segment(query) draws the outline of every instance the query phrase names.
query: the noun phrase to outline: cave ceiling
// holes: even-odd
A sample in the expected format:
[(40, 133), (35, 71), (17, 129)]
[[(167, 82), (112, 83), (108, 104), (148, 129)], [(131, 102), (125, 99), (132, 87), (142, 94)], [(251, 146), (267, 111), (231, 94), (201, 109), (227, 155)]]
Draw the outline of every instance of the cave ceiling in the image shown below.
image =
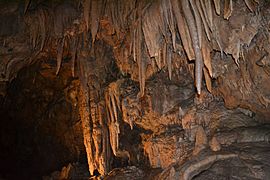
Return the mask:
[[(178, 124), (185, 129), (185, 121), (190, 121), (191, 117), (204, 117), (184, 106), (174, 109), (181, 102), (185, 102), (186, 106), (195, 102), (202, 105), (217, 99), (224, 102), (227, 114), (232, 109), (240, 108), (244, 111), (257, 116), (260, 122), (268, 123), (270, 115), (270, 63), (269, 52), (270, 3), (265, 0), (161, 0), (87, 0), (61, 1), (27, 0), (24, 2), (18, 1), (0, 1), (0, 70), (1, 96), (6, 94), (5, 86), (17, 77), (20, 70), (36, 63), (45, 63), (42, 73), (46, 76), (58, 77), (62, 71), (62, 67), (68, 65), (70, 69), (70, 76), (79, 81), (76, 94), (71, 99), (72, 104), (79, 107), (79, 113), (82, 120), (84, 143), (86, 149), (89, 168), (91, 175), (97, 169), (100, 174), (105, 175), (110, 169), (109, 156), (124, 157), (130, 156), (128, 152), (121, 149), (120, 137), (123, 130), (121, 126), (122, 121), (131, 129), (138, 127), (147, 131), (158, 133), (161, 127), (174, 125)], [(152, 137), (143, 143), (145, 153), (149, 155), (149, 160), (152, 167), (168, 167), (166, 160), (161, 164), (150, 156), (156, 153), (151, 148), (153, 143), (159, 141)], [(228, 154), (214, 157), (222, 159), (233, 158), (235, 154)], [(166, 140), (170, 146), (173, 138), (168, 135)], [(191, 145), (187, 143), (183, 145), (187, 148)], [(161, 147), (163, 142), (158, 142)]]

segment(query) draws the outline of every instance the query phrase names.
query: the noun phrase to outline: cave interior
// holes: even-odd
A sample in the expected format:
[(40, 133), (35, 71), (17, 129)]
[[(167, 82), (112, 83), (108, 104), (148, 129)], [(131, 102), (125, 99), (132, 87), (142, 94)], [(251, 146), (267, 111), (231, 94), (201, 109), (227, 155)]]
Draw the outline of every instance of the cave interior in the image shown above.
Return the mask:
[(75, 179), (140, 180), (172, 180), (176, 179), (187, 180), (270, 179), (270, 0), (264, 0), (28, 0), (0, 0), (0, 180), (26, 179), (31, 180)]

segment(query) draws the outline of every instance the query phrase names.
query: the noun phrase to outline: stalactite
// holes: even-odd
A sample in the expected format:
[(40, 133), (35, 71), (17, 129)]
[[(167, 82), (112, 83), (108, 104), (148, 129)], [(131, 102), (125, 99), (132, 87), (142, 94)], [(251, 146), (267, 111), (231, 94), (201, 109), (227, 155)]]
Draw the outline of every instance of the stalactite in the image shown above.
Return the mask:
[(119, 33), (120, 29), (123, 30), (129, 25), (130, 25), (129, 22), (130, 24), (129, 20), (134, 21), (135, 19), (136, 18), (132, 19), (132, 16), (134, 12), (136, 1), (130, 0), (123, 1), (117, 0), (119, 1), (112, 1), (115, 9), (112, 14), (114, 17), (112, 18), (116, 21), (113, 21), (113, 24), (116, 24), (116, 28), (118, 33)]
[(195, 62), (195, 77), (197, 92), (199, 94), (201, 93), (202, 75), (203, 62), (201, 53), (201, 49), (200, 49), (198, 36), (196, 26), (195, 21), (190, 8), (189, 1), (187, 0), (183, 0), (182, 2), (182, 6), (184, 14), (187, 20), (187, 22), (191, 36), (192, 41), (196, 59)]
[(92, 90), (90, 93), (88, 84), (89, 72), (89, 66), (87, 63), (87, 58), (88, 52), (87, 54), (86, 50), (80, 50), (78, 56), (79, 54), (78, 60), (79, 58), (78, 65), (78, 75), (81, 83), (79, 97), (79, 111), (82, 123), (82, 126), (84, 141), (87, 157), (89, 169), (90, 174), (93, 175), (95, 170), (99, 170), (99, 165), (96, 161), (96, 153), (93, 138), (94, 138), (93, 133), (93, 117), (92, 113), (93, 107), (91, 107), (90, 101), (94, 99), (89, 99), (93, 97)]
[(34, 29), (31, 33), (32, 41), (32, 45), (33, 49), (35, 49), (37, 44), (38, 34), (38, 26), (36, 27), (37, 29)]
[(116, 0), (118, 1), (111, 0), (107, 0), (106, 5), (106, 13), (109, 17), (110, 21), (111, 21), (116, 32), (117, 37), (120, 37), (121, 28), (125, 28), (125, 24), (127, 23), (127, 19), (126, 19), (130, 12), (125, 13), (124, 7), (130, 8), (131, 7), (135, 4), (135, 2), (129, 1), (125, 1), (125, 3), (121, 2), (123, 1)]
[(92, 136), (91, 132), (92, 132), (90, 125), (91, 125), (90, 119), (89, 100), (89, 95), (87, 89), (86, 89), (82, 86), (81, 85), (79, 96), (79, 107), (80, 115), (82, 122), (82, 127), (84, 140), (84, 144), (86, 149), (87, 156), (89, 169), (90, 174), (93, 175), (96, 168), (95, 162), (93, 154), (92, 143)]
[(93, 44), (95, 41), (95, 40), (99, 27), (99, 21), (101, 18), (102, 13), (104, 5), (103, 0), (91, 0), (91, 13), (90, 11), (91, 26), (92, 42)]
[[(188, 10), (185, 8), (180, 8), (179, 1), (175, 0), (165, 1), (166, 0), (157, 1), (141, 2), (137, 3), (131, 0), (125, 2), (109, 0), (105, 2), (104, 0), (100, 1), (94, 0), (82, 0), (83, 10), (83, 16), (78, 21), (85, 22), (87, 30), (91, 28), (92, 38), (93, 42), (98, 31), (99, 21), (105, 10), (114, 27), (120, 31), (130, 28), (132, 36), (131, 40), (130, 53), (133, 53), (133, 58), (137, 63), (139, 71), (139, 75), (140, 87), (143, 91), (145, 84), (145, 75), (146, 63), (142, 57), (142, 53), (145, 49), (141, 47), (145, 42), (150, 56), (155, 58), (159, 69), (161, 69), (170, 61), (162, 59), (162, 45), (164, 38), (168, 46), (171, 42), (173, 47), (170, 51), (176, 51), (176, 32), (175, 25), (177, 25), (181, 40), (188, 59), (196, 59), (195, 63), (200, 65), (200, 55), (195, 56), (200, 51), (193, 48), (197, 45), (193, 42), (195, 30), (198, 38), (200, 47), (202, 43), (203, 28), (209, 41), (211, 40), (211, 36), (216, 39), (218, 45), (222, 52), (221, 42), (215, 34), (214, 30), (213, 17), (212, 11), (215, 9), (216, 13), (220, 15), (220, 0), (207, 1), (209, 0), (188, 1), (189, 6), (189, 10), (193, 19), (195, 26), (194, 32), (187, 17), (183, 17), (183, 12)], [(32, 22), (30, 30), (30, 37), (31, 43), (34, 48), (38, 47), (41, 51), (50, 35), (55, 39), (63, 38), (65, 32), (72, 24), (74, 17), (78, 17), (75, 12), (74, 7), (70, 6), (61, 5), (54, 8), (54, 12), (49, 13), (43, 9), (33, 17), (39, 19)], [(224, 7), (224, 18), (227, 19), (231, 16), (233, 4), (233, 0), (225, 0)], [(202, 67), (196, 65), (196, 87), (200, 89), (200, 77)], [(58, 42), (57, 53), (57, 74), (61, 65), (61, 48)], [(251, 11), (254, 11), (257, 1), (245, 0), (244, 2)], [(139, 23), (142, 19), (142, 32), (140, 32)], [(48, 25), (50, 20), (53, 27), (52, 32)], [(29, 6), (30, 1), (26, 1), (26, 6)], [(74, 52), (72, 55), (72, 62), (75, 56)], [(139, 18), (138, 11), (142, 12)], [(52, 20), (49, 16), (55, 17)], [(139, 34), (142, 34), (140, 39)]]
[(78, 15), (78, 13), (76, 9), (70, 4), (59, 4), (59, 5), (55, 7), (51, 13), (51, 14), (53, 18), (52, 22), (53, 28), (51, 33), (53, 38), (56, 39), (62, 38), (66, 35), (66, 31), (74, 25), (73, 22)]
[(233, 4), (232, 0), (225, 0), (224, 5), (224, 16), (223, 14), (224, 19), (229, 19), (230, 15), (231, 16), (233, 10), (233, 6), (232, 2)]
[(45, 44), (46, 36), (47, 31), (46, 33), (46, 31), (47, 27), (46, 29), (46, 24), (47, 20), (45, 19), (49, 16), (45, 14), (47, 13), (46, 12), (42, 10), (40, 13), (40, 15), (38, 16), (40, 24), (41, 38), (40, 51), (42, 50)]
[(129, 117), (128, 113), (127, 102), (125, 98), (122, 102), (121, 106), (122, 112), (122, 118), (124, 121), (125, 122), (130, 125), (131, 130), (133, 130), (133, 118), (131, 117)]
[(166, 46), (167, 61), (168, 70), (169, 76), (170, 81), (172, 78), (172, 53), (168, 46)]
[[(168, 26), (169, 30), (170, 30), (173, 47), (173, 50), (177, 49), (176, 48), (176, 39), (175, 24), (174, 20), (173, 11), (172, 7), (171, 2), (170, 0), (168, 1), (162, 0), (160, 5), (161, 13), (162, 15), (163, 13), (163, 17), (165, 17), (164, 27)], [(170, 39), (170, 37), (168, 38), (165, 34), (165, 39)]]
[[(102, 137), (102, 150), (101, 157), (100, 157), (103, 164), (104, 169), (103, 172), (104, 172), (103, 174), (107, 174), (109, 172), (110, 168), (110, 162), (111, 158), (110, 147), (109, 136), (108, 131), (106, 114), (104, 112), (105, 104), (101, 103), (103, 104), (99, 104), (98, 109), (99, 107), (98, 111), (99, 115), (98, 114), (100, 125), (102, 129), (103, 136)], [(102, 170), (101, 173), (102, 174)]]
[(169, 2), (169, 10), (170, 8), (169, 13), (170, 16), (169, 21), (169, 25), (172, 36), (172, 38), (173, 50), (176, 51), (176, 33), (175, 22), (173, 12), (172, 3), (171, 5), (171, 0)]
[(215, 40), (218, 46), (220, 51), (221, 57), (223, 60), (223, 53), (224, 53), (220, 38), (220, 34), (217, 26), (215, 24), (213, 27), (213, 37)]
[(195, 1), (197, 7), (201, 18), (203, 23), (204, 29), (205, 32), (209, 41), (211, 41), (211, 34), (210, 30), (211, 31), (206, 21), (206, 18), (204, 14), (201, 6), (200, 1)]
[(251, 12), (254, 12), (256, 8), (256, 3), (252, 0), (244, 0), (245, 2), (245, 3)]
[(212, 92), (212, 82), (210, 81), (212, 81), (208, 71), (205, 66), (203, 69), (204, 76), (205, 78), (206, 86), (207, 88), (210, 93)]
[[(165, 16), (167, 16), (166, 9), (166, 4), (165, 6), (161, 3), (165, 1), (161, 0), (159, 4), (157, 4), (158, 8), (153, 11), (156, 11), (158, 16), (156, 17), (159, 17), (159, 21), (158, 22), (160, 31), (165, 38), (167, 38), (168, 34), (167, 36), (167, 28), (168, 24)], [(151, 17), (153, 18), (152, 15)]]
[(57, 76), (60, 70), (62, 60), (63, 52), (64, 45), (65, 41), (65, 38), (61, 39), (58, 40), (57, 51), (57, 65), (56, 74)]
[[(157, 9), (157, 4), (152, 4), (149, 8), (149, 9), (145, 14), (142, 21), (143, 22), (142, 27), (145, 41), (150, 57), (157, 57), (160, 47), (160, 42), (162, 38), (162, 35), (159, 29), (161, 25), (159, 24), (160, 18), (159, 12)], [(138, 32), (138, 27), (137, 30)]]
[(26, 25), (29, 29), (29, 36), (30, 46), (33, 48), (31, 49), (35, 49), (38, 42), (40, 30), (41, 29), (39, 20), (40, 16), (40, 10), (38, 11), (29, 11), (25, 14), (24, 19), (24, 21)]
[(93, 155), (95, 158), (95, 165), (98, 171), (101, 175), (105, 175), (108, 171), (109, 166), (107, 162), (110, 157), (107, 157), (105, 153), (107, 151), (103, 148), (106, 148), (103, 143), (104, 139), (106, 142), (106, 137), (103, 136), (107, 135), (106, 133), (106, 128), (105, 130), (106, 125), (104, 125), (103, 120), (102, 121), (103, 116), (101, 112), (101, 107), (100, 103), (97, 103), (97, 100), (100, 89), (94, 87), (94, 84), (91, 84), (91, 80), (89, 87), (89, 102), (90, 112), (91, 122), (90, 122), (93, 128), (92, 131), (93, 146), (94, 150), (93, 151)]
[(59, 8), (57, 9), (56, 7), (56, 9), (53, 16), (54, 16), (53, 28), (54, 36), (57, 38), (61, 38), (63, 35), (63, 29), (62, 18), (62, 14), (58, 14), (57, 11)]
[(25, 22), (29, 28), (30, 42), (33, 49), (37, 49), (40, 51), (42, 50), (45, 44), (46, 37), (47, 35), (47, 31), (48, 27), (47, 26), (49, 22), (48, 21), (49, 15), (46, 9), (42, 8), (39, 8), (39, 9), (33, 12), (31, 11), (27, 12), (24, 18)]
[(144, 95), (145, 85), (145, 62), (142, 56), (142, 42), (143, 38), (142, 25), (142, 9), (139, 7), (138, 13), (139, 15), (137, 31), (137, 35), (138, 41), (136, 49), (137, 50), (136, 55), (137, 53), (137, 61), (139, 72), (140, 92), (138, 96), (141, 97), (145, 96)]
[(202, 28), (201, 19), (197, 8), (194, 0), (190, 0), (190, 3), (194, 14), (195, 20), (197, 31), (198, 38), (199, 42), (199, 46), (201, 49), (202, 45)]
[(72, 65), (71, 70), (72, 72), (72, 76), (75, 77), (75, 65), (76, 57), (77, 53), (78, 39), (77, 37), (72, 37), (71, 40), (71, 57), (72, 55), (71, 60)]
[(118, 83), (116, 82), (114, 82), (110, 84), (108, 89), (105, 94), (105, 100), (108, 113), (109, 120), (108, 124), (110, 141), (111, 147), (114, 155), (117, 156), (117, 154), (119, 147), (119, 135), (120, 131), (118, 119), (118, 110), (121, 110), (120, 106), (120, 102), (119, 97), (120, 97)]
[(90, 10), (90, 6), (91, 0), (84, 0), (83, 5), (83, 13), (84, 19), (86, 26), (87, 32), (89, 29), (89, 20)]
[(213, 29), (213, 11), (212, 13), (213, 10), (212, 5), (212, 1), (210, 0), (204, 0), (206, 9), (206, 11), (209, 21), (210, 25), (210, 29)]
[(187, 54), (188, 59), (191, 60), (195, 58), (194, 50), (193, 50), (192, 46), (191, 39), (188, 28), (186, 24), (186, 22), (181, 13), (180, 7), (179, 6), (179, 2), (176, 0), (171, 0), (173, 9), (175, 16), (178, 28), (179, 34), (180, 34), (183, 46)]
[(118, 1), (116, 1), (108, 0), (106, 4), (107, 8), (106, 6), (106, 10), (109, 11), (105, 14), (108, 14), (109, 17), (111, 22), (112, 22), (113, 26), (116, 31), (117, 35), (119, 34), (119, 28), (120, 30), (119, 25), (117, 19), (116, 13), (117, 11), (116, 9)]
[(24, 15), (26, 13), (31, 2), (31, 0), (25, 0), (24, 7)]
[(220, 4), (220, 0), (213, 0), (215, 8), (215, 10), (218, 16), (219, 14), (220, 16), (220, 9), (221, 11)]
[[(91, 84), (90, 82), (89, 89), (89, 103), (90, 113), (91, 121), (90, 123), (92, 124), (93, 128), (96, 127), (99, 122), (98, 123), (97, 113), (98, 115), (97, 108), (97, 104), (95, 100), (96, 97), (95, 96), (96, 92), (94, 91), (97, 91)], [(94, 141), (97, 141), (97, 138), (99, 137), (93, 136)], [(95, 153), (96, 154), (98, 154), (97, 150)]]
[(158, 54), (159, 55), (155, 58), (158, 69), (161, 70), (162, 68), (162, 59), (163, 61), (162, 54), (162, 49), (159, 49)]
[(133, 59), (136, 63), (137, 61), (136, 48), (137, 44), (136, 40), (136, 36), (137, 32), (136, 31), (136, 27), (133, 31), (133, 40), (132, 38), (133, 42)]
[(204, 64), (207, 69), (209, 73), (210, 77), (212, 77), (212, 71), (211, 56), (211, 48), (209, 44), (205, 38), (204, 37), (202, 44), (202, 54), (204, 62)]

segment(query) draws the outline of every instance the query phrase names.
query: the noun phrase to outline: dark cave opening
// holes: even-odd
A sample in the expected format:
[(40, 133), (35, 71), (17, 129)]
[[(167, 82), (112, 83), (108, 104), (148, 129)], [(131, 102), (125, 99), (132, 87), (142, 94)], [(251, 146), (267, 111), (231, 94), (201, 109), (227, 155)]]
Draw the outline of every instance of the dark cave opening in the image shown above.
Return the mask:
[[(40, 179), (41, 177), (61, 168), (71, 162), (76, 162), (87, 165), (87, 159), (83, 141), (80, 119), (78, 115), (78, 111), (72, 102), (67, 99), (67, 92), (75, 80), (70, 76), (63, 76), (61, 75), (57, 77), (51, 73), (43, 74), (42, 63), (37, 63), (27, 68), (22, 69), (11, 83), (7, 85), (7, 93), (5, 97), (1, 99), (1, 121), (0, 130), (1, 134), (0, 143), (0, 155), (1, 163), (0, 167), (2, 178), (11, 179)], [(63, 68), (62, 74), (68, 73)]]

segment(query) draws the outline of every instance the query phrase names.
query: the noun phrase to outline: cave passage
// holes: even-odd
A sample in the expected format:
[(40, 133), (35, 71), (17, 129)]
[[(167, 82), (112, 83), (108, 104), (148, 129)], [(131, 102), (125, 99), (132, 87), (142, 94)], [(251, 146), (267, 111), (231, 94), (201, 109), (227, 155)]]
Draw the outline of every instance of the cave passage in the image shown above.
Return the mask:
[(71, 162), (77, 162), (82, 164), (82, 167), (87, 168), (86, 152), (83, 144), (82, 129), (80, 119), (78, 115), (78, 110), (73, 105), (71, 100), (68, 96), (74, 89), (75, 82), (69, 74), (63, 74), (57, 77), (50, 73), (48, 69), (44, 69), (43, 64), (38, 63), (22, 69), (14, 80), (8, 84), (5, 98), (1, 99), (1, 148), (0, 152), (1, 156), (1, 177), (9, 179), (39, 179), (43, 176), (61, 168)]

